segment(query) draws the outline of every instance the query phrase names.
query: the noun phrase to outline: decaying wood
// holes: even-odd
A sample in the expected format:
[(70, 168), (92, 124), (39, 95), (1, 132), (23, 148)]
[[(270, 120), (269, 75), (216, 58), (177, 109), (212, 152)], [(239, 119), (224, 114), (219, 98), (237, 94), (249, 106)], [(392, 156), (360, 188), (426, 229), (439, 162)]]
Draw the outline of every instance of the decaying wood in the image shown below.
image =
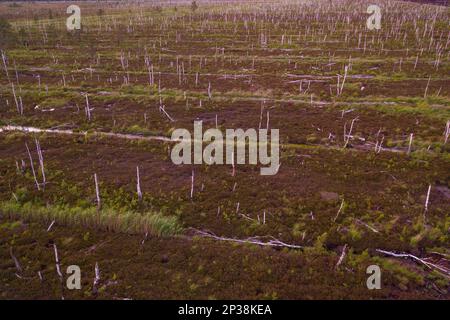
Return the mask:
[(379, 233), (379, 231), (373, 227), (362, 221), (358, 219), (354, 219), (356, 222), (366, 227), (372, 231), (376, 233)]
[(428, 268), (436, 271), (448, 278), (450, 279), (450, 269), (441, 265), (440, 265), (426, 261), (427, 258), (420, 258), (411, 254), (407, 253), (397, 253), (384, 250), (380, 249), (376, 249), (377, 252), (393, 257), (400, 258), (407, 258), (411, 259), (416, 262), (422, 264)]
[(348, 246), (349, 245), (345, 244), (342, 250), (341, 255), (335, 267), (337, 270), (342, 263), (345, 257), (347, 248)]
[(447, 144), (449, 136), (450, 136), (450, 119), (448, 122), (447, 120), (446, 127), (444, 133), (444, 144)]
[(413, 133), (410, 134), (410, 135), (408, 147), (407, 153), (408, 155), (410, 154), (413, 140)]
[(350, 140), (351, 137), (352, 139), (352, 134), (354, 123), (359, 118), (354, 118), (351, 122), (350, 128), (348, 133), (347, 134), (346, 127), (346, 122), (344, 125), (344, 141), (345, 143), (343, 147), (345, 149), (347, 146)]
[(8, 80), (9, 82), (10, 80), (8, 70), (7, 64), (7, 60), (5, 52), (2, 50), (1, 49), (1, 53), (4, 69), (5, 73)]
[(56, 244), (53, 244), (55, 259), (56, 270), (58, 275), (60, 279), (61, 282), (63, 278), (63, 276), (61, 272), (60, 266), (60, 262), (59, 258)]
[(340, 207), (334, 219), (333, 220), (334, 223), (338, 218), (341, 211), (343, 207), (345, 202), (344, 203), (344, 198), (341, 203)]
[(93, 283), (93, 293), (96, 294), (98, 293), (98, 285), (100, 281), (100, 271), (99, 269), (98, 262), (96, 262), (95, 267), (95, 275)]
[(101, 200), (100, 196), (98, 180), (96, 172), (94, 175), (95, 187), (97, 203), (97, 206), (98, 210), (101, 210)]
[(136, 169), (137, 171), (137, 192), (139, 201), (142, 201), (142, 194), (140, 180), (140, 174), (139, 167), (138, 165)]
[(193, 199), (194, 191), (194, 181), (195, 177), (194, 174), (194, 170), (192, 170), (191, 181), (191, 185), (190, 196), (191, 200)]
[(165, 116), (172, 122), (175, 122), (175, 120), (169, 115), (165, 109), (165, 105), (161, 105), (159, 108), (160, 112), (164, 112), (162, 113), (166, 115)]
[(428, 210), (429, 204), (429, 200), (431, 189), (431, 183), (428, 188), (426, 199), (425, 204), (425, 214)]
[(143, 246), (145, 242), (148, 238), (148, 232), (146, 232), (144, 237), (142, 241), (141, 242), (141, 246)]
[(53, 226), (55, 222), (55, 220), (53, 220), (50, 224), (48, 228), (47, 227), (47, 232), (49, 232)]
[(18, 260), (14, 255), (13, 253), (13, 249), (14, 248), (10, 247), (10, 255), (13, 260), (18, 273), (20, 274), (22, 271), (21, 265), (20, 264)]
[(32, 171), (33, 176), (35, 181), (36, 186), (38, 190), (39, 192), (40, 190), (40, 188), (39, 183), (37, 179), (36, 173), (34, 167), (33, 160), (28, 146), (26, 142), (25, 144), (29, 158)]
[(211, 238), (218, 241), (226, 241), (231, 242), (242, 243), (253, 244), (261, 246), (278, 247), (285, 247), (295, 249), (301, 249), (304, 247), (298, 245), (288, 244), (281, 241), (271, 236), (264, 237), (270, 239), (264, 242), (262, 237), (253, 237), (245, 239), (241, 239), (222, 237), (216, 235), (210, 232), (194, 229), (196, 235), (207, 238)]
[(36, 148), (37, 152), (39, 161), (39, 164), (41, 171), (43, 181), (42, 184), (43, 188), (45, 188), (46, 182), (46, 178), (44, 165), (44, 161), (42, 151), (40, 144), (40, 143), (36, 137), (35, 139)]

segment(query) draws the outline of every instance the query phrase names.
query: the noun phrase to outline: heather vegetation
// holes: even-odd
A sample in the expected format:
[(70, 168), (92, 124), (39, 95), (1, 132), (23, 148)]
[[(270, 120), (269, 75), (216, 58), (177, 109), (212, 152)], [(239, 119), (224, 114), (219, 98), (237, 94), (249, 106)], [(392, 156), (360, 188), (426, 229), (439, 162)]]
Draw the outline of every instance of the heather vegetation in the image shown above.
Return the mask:
[[(0, 3), (0, 298), (82, 298), (277, 299), (410, 298), (445, 299), (449, 298), (450, 188), (450, 36), (448, 7), (389, 0), (376, 1), (383, 11), (380, 30), (366, 29), (368, 0), (261, 1), (173, 1), (169, 3), (81, 2), (81, 30), (67, 30), (67, 2)], [(192, 131), (194, 121), (203, 121), (203, 128), (280, 129), (280, 167), (276, 176), (260, 176), (260, 165), (174, 165), (170, 156), (172, 132), (179, 127)], [(87, 274), (81, 291), (62, 289), (54, 254), (57, 247), (62, 268), (76, 263)], [(367, 290), (367, 269), (372, 264), (382, 269), (382, 290)], [(102, 279), (93, 289), (94, 268), (99, 266)]]

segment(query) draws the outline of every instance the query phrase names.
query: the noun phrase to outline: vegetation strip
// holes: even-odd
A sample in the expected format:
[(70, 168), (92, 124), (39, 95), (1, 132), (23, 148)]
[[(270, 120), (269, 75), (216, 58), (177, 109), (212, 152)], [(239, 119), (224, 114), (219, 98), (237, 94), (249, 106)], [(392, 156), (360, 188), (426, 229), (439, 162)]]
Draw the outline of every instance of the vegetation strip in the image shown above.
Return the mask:
[[(95, 131), (85, 132), (77, 132), (72, 130), (50, 129), (44, 129), (32, 127), (18, 126), (7, 125), (9, 126), (0, 127), (0, 132), (17, 131), (27, 133), (45, 133), (69, 135), (74, 135), (85, 136), (89, 134), (108, 137), (113, 137), (122, 139), (155, 141), (172, 142), (178, 141), (177, 139), (173, 140), (167, 137), (162, 136), (142, 135)], [(366, 144), (364, 145), (355, 145), (353, 149), (363, 151), (372, 151), (374, 144)], [(379, 151), (385, 151), (397, 153), (404, 153), (407, 151), (401, 149), (382, 147), (380, 146)], [(313, 147), (338, 150), (341, 149), (336, 146), (314, 145), (308, 145), (308, 147)], [(307, 145), (295, 144), (280, 144), (280, 146), (285, 148), (290, 147), (292, 148), (299, 147)], [(193, 138), (192, 141), (196, 141)]]
[(148, 234), (163, 237), (173, 236), (181, 233), (182, 229), (176, 217), (170, 216), (165, 216), (156, 212), (147, 212), (141, 213), (123, 210), (105, 208), (99, 211), (95, 208), (84, 208), (65, 206), (40, 206), (29, 203), (21, 204), (12, 200), (0, 202), (0, 212), (6, 217), (13, 219), (20, 219), (26, 221), (41, 221), (47, 223), (51, 223), (55, 222), (62, 225), (95, 228), (106, 231), (133, 234)]

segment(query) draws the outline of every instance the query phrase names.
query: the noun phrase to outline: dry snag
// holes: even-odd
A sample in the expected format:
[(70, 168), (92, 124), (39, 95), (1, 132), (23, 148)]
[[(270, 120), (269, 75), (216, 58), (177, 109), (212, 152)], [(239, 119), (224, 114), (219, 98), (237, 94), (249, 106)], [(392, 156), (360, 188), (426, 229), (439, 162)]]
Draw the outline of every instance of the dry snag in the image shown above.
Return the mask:
[(137, 192), (139, 201), (142, 201), (142, 194), (140, 181), (140, 177), (139, 166), (136, 167), (137, 179)]
[(33, 160), (28, 146), (26, 142), (25, 144), (29, 158), (33, 176), (34, 178), (37, 190), (39, 191), (41, 190), (40, 187), (39, 183), (37, 179), (36, 173), (34, 167)]
[(100, 195), (99, 186), (97, 175), (95, 172), (94, 176), (95, 188), (97, 204), (97, 208), (100, 212), (101, 208), (101, 199)]

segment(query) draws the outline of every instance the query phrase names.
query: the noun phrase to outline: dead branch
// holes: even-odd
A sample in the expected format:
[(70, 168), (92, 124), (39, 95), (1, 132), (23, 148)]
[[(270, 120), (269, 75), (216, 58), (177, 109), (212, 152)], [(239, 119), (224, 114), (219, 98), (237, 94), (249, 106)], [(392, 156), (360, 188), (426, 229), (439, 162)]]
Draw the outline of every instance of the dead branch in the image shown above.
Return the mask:
[(17, 258), (16, 258), (13, 253), (13, 249), (14, 248), (10, 247), (10, 255), (14, 262), (16, 268), (18, 272), (19, 273), (23, 272), (22, 271), (21, 265), (20, 264)]
[(100, 272), (99, 267), (97, 262), (96, 261), (95, 268), (95, 275), (93, 283), (93, 293), (96, 294), (97, 294), (98, 290), (98, 288), (97, 288), (100, 281)]
[(350, 140), (351, 137), (352, 139), (352, 134), (354, 123), (357, 119), (358, 121), (358, 116), (351, 121), (351, 123), (350, 128), (348, 133), (347, 134), (346, 127), (346, 122), (344, 125), (344, 137), (345, 145), (343, 146), (344, 150), (347, 146)]
[(343, 207), (344, 203), (344, 198), (341, 203), (340, 207), (334, 219), (333, 220), (334, 223), (337, 219)]
[(380, 232), (376, 229), (372, 227), (366, 223), (358, 219), (354, 219), (356, 222), (366, 227), (372, 231), (376, 233), (378, 233)]
[(140, 180), (140, 175), (139, 166), (137, 166), (137, 192), (139, 201), (142, 201), (142, 194)]
[(444, 144), (446, 144), (450, 135), (450, 119), (448, 122), (447, 120), (446, 127), (444, 133)]
[(302, 246), (290, 244), (287, 244), (271, 236), (267, 237), (271, 240), (265, 241), (260, 240), (262, 237), (253, 237), (245, 239), (239, 239), (223, 237), (217, 236), (210, 232), (193, 229), (197, 235), (208, 238), (211, 238), (218, 241), (227, 241), (231, 242), (242, 243), (253, 244), (261, 246), (278, 247), (285, 247), (295, 249), (301, 249), (304, 247)]
[(191, 200), (193, 199), (194, 191), (194, 181), (195, 177), (194, 174), (194, 170), (192, 170), (191, 181), (191, 185), (190, 196)]
[(428, 188), (426, 199), (425, 204), (425, 214), (428, 210), (429, 202), (429, 200), (431, 189), (431, 183)]
[(341, 256), (340, 257), (335, 267), (337, 270), (339, 267), (342, 263), (345, 257), (347, 248), (347, 246), (349, 245), (345, 244), (342, 250)]
[(390, 256), (398, 258), (409, 258), (414, 260), (414, 261), (424, 265), (428, 268), (436, 271), (448, 278), (450, 278), (450, 269), (434, 263), (431, 263), (423, 259), (408, 253), (398, 253), (387, 251), (380, 249), (376, 249), (377, 252)]
[(101, 210), (101, 200), (100, 196), (98, 180), (96, 172), (94, 175), (95, 187), (97, 203), (97, 206), (98, 210)]
[(53, 244), (54, 250), (55, 260), (56, 270), (61, 282), (62, 282), (63, 276), (61, 272), (60, 266), (60, 262), (57, 249), (56, 244)]
[(53, 220), (47, 229), (47, 232), (49, 232), (53, 226), (55, 222), (55, 220)]
[(42, 152), (41, 148), (40, 143), (37, 138), (35, 138), (35, 142), (38, 156), (39, 162), (39, 167), (40, 165), (43, 181), (42, 183), (43, 187), (44, 188), (45, 188), (46, 182), (46, 178), (44, 165), (44, 161)]
[(40, 187), (38, 182), (37, 179), (35, 171), (32, 157), (28, 146), (26, 142), (25, 144), (29, 157), (32, 171), (36, 186), (38, 190), (39, 191), (40, 191)]

